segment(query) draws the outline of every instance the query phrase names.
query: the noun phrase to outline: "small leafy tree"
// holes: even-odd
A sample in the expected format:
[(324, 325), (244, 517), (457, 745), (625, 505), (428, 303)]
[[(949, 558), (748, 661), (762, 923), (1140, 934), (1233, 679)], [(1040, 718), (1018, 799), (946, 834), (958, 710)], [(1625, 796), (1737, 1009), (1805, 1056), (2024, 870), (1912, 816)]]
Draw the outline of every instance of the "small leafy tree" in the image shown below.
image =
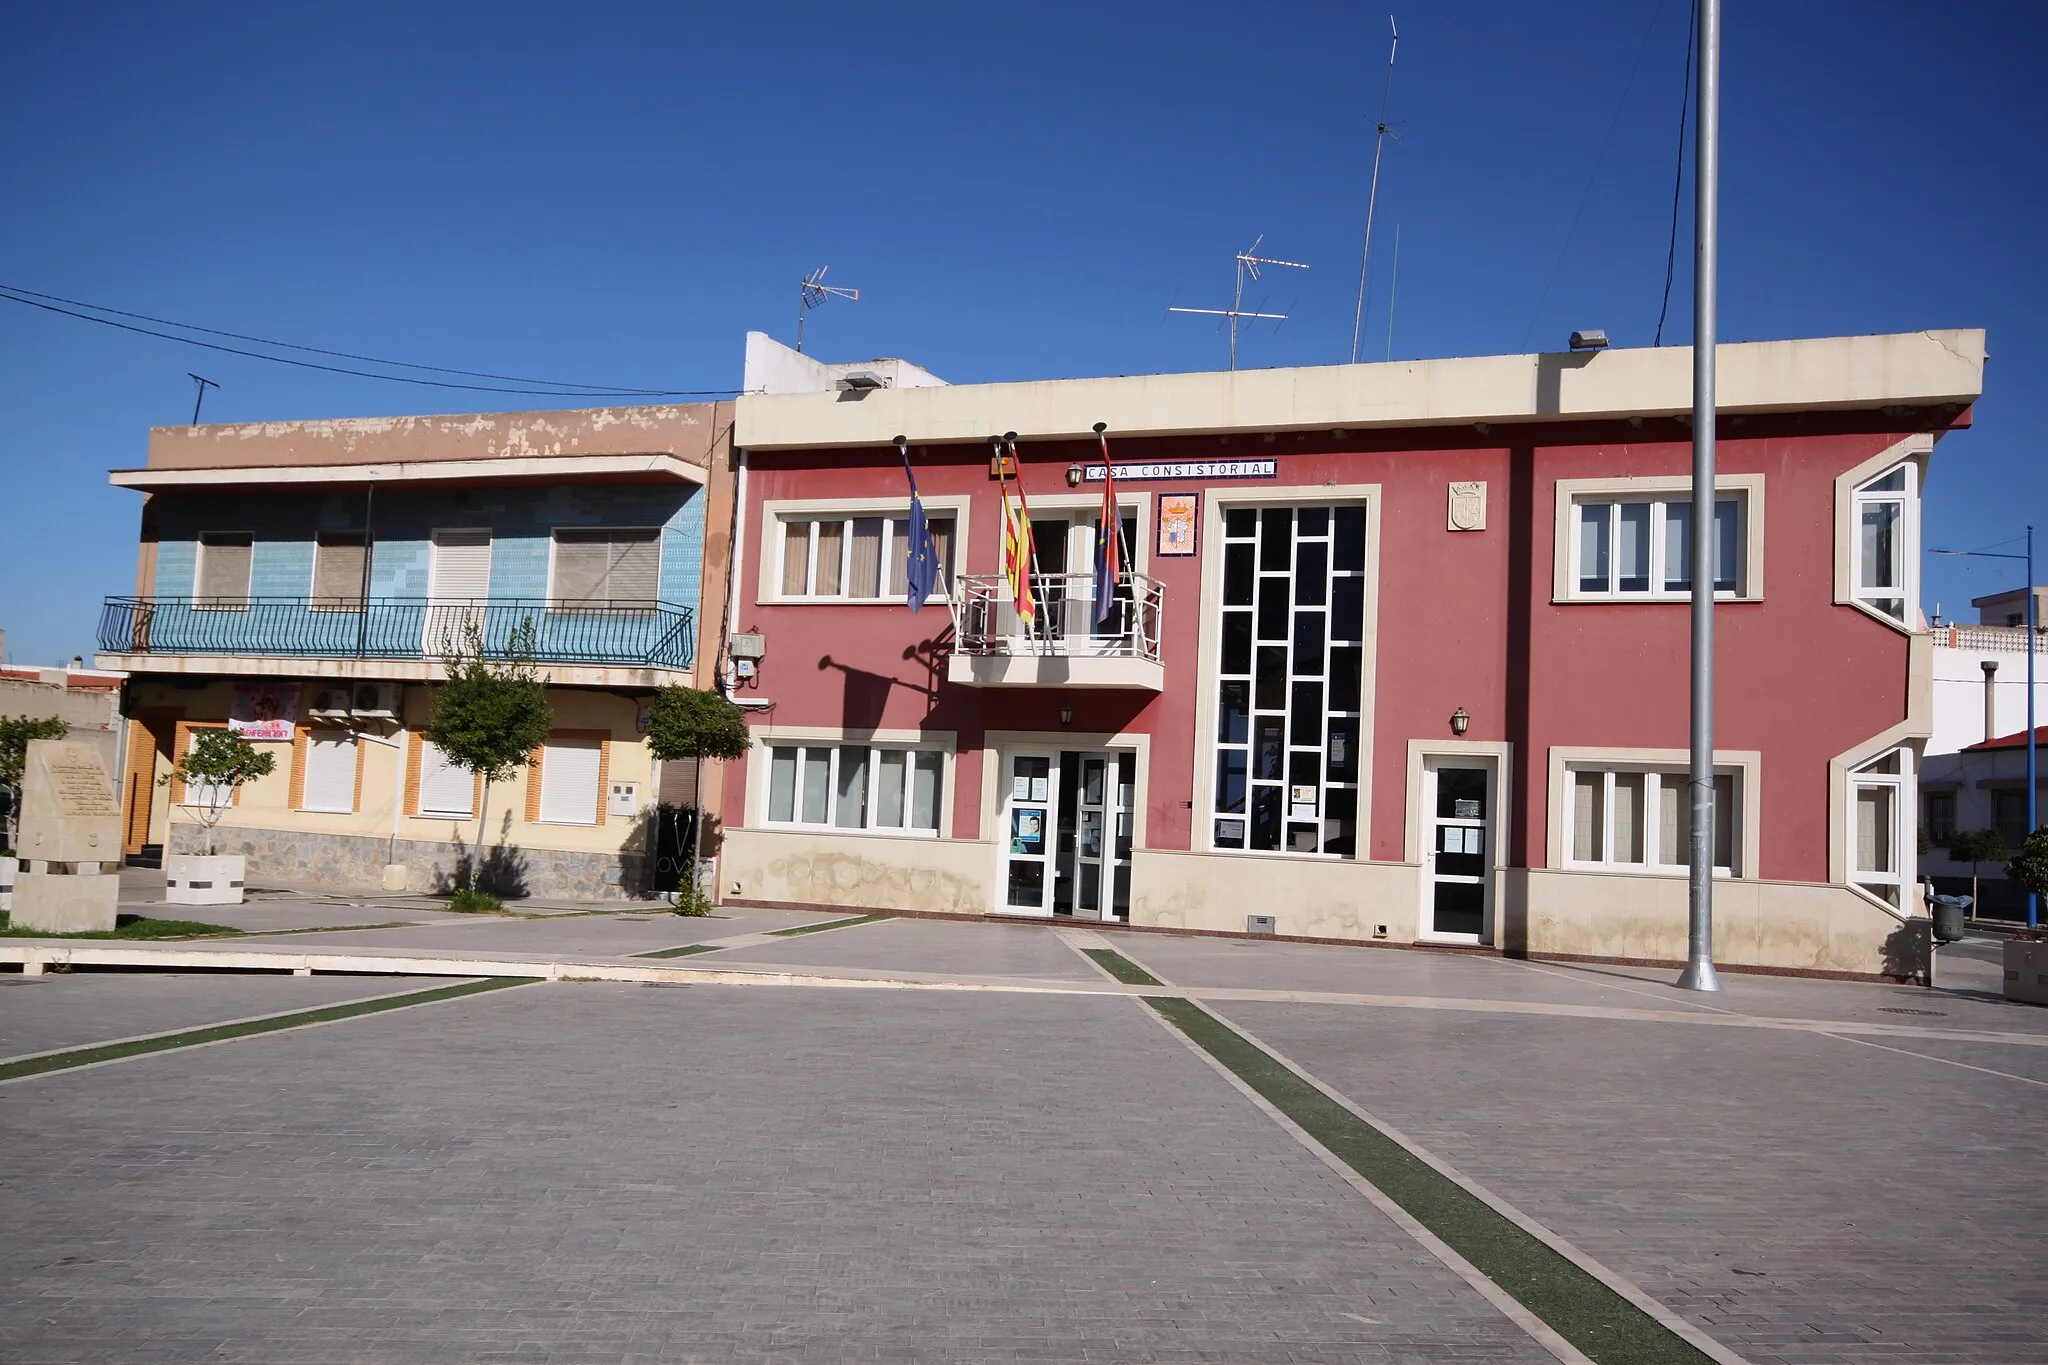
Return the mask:
[(1979, 829), (1958, 831), (1949, 839), (1948, 854), (1952, 861), (1970, 863), (1972, 880), (1972, 916), (1981, 913), (1979, 901), (1979, 864), (1983, 862), (2002, 862), (2011, 855), (2000, 832), (1994, 828)]
[(25, 768), (27, 743), (34, 739), (64, 739), (70, 731), (66, 722), (55, 718), (38, 718), (22, 715), (11, 717), (0, 717), (0, 796), (4, 796), (7, 824), (0, 828), (0, 850), (12, 849), (21, 797), (21, 783)]
[(208, 728), (193, 731), (188, 749), (160, 781), (165, 785), (180, 781), (186, 788), (187, 804), (198, 811), (205, 834), (208, 856), (218, 855), (216, 827), (241, 787), (276, 770), (275, 753), (256, 749), (248, 740), (225, 729)]
[(546, 693), (547, 680), (533, 665), (535, 631), (530, 619), (517, 627), (500, 657), (490, 658), (478, 623), (466, 622), (462, 647), (448, 661), (448, 679), (435, 693), (434, 709), (425, 734), (446, 755), (449, 762), (483, 779), (483, 793), (478, 812), (476, 855), (471, 861), (466, 890), (475, 890), (476, 871), (482, 864), (490, 787), (526, 766), (553, 728), (553, 715)]
[(2037, 896), (2048, 896), (2048, 827), (2042, 827), (2028, 834), (2017, 852), (2007, 861), (2005, 871), (2009, 880)]
[[(649, 746), (654, 756), (663, 762), (707, 759), (734, 759), (744, 756), (751, 741), (742, 708), (715, 692), (674, 685), (662, 687), (650, 709)], [(704, 797), (700, 788), (684, 875), (677, 894), (677, 908), (680, 913), (706, 913), (710, 905), (698, 885)]]

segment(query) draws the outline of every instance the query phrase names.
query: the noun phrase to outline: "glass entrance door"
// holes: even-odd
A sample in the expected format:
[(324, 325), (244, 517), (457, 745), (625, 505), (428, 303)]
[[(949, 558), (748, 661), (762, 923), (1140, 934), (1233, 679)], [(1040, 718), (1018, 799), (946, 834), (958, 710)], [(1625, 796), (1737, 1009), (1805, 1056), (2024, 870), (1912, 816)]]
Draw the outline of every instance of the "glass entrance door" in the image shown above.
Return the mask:
[(1128, 751), (1065, 751), (1052, 753), (1011, 753), (1005, 768), (1003, 909), (1011, 913), (1072, 916), (1087, 919), (1127, 919), (1129, 911), (1136, 756)]
[(1494, 771), (1491, 764), (1447, 757), (1426, 759), (1424, 779), (1424, 808), (1429, 818), (1424, 866), (1422, 934), (1432, 939), (1478, 943), (1488, 942), (1492, 928)]

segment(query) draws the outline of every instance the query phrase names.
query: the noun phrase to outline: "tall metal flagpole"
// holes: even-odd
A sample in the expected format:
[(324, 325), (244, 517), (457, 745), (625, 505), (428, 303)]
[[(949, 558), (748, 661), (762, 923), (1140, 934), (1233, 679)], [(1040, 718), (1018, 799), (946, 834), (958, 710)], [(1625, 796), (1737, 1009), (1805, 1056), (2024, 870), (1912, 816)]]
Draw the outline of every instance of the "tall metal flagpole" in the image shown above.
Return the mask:
[(1691, 720), (1690, 753), (1691, 836), (1688, 887), (1688, 962), (1676, 984), (1684, 989), (1718, 993), (1712, 942), (1714, 821), (1713, 708), (1713, 635), (1715, 470), (1718, 126), (1720, 58), (1720, 0), (1699, 0), (1697, 41), (1693, 445), (1691, 552)]
[[(2030, 524), (2027, 528), (2026, 555), (2027, 574), (2026, 591), (2027, 658), (2026, 759), (2027, 821), (2029, 835), (2038, 827), (2037, 792), (2037, 748), (2035, 706), (2035, 654), (2038, 641), (2034, 585), (2033, 528)], [(2039, 898), (2031, 889), (2027, 896), (2026, 922), (2029, 928), (2037, 927), (2039, 922)]]

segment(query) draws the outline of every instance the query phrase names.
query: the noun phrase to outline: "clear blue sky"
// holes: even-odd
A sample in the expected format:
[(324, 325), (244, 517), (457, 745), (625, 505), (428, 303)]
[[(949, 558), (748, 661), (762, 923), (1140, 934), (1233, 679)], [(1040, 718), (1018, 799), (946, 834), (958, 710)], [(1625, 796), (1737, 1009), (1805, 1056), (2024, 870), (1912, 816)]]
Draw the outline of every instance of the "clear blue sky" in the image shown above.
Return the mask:
[[(820, 263), (863, 296), (813, 316), (810, 350), (833, 359), (902, 354), (955, 382), (1221, 368), (1225, 342), (1199, 319), (1161, 317), (1169, 300), (1215, 307), (1228, 296), (1231, 252), (1254, 239), (1312, 270), (1273, 273), (1269, 301), (1295, 319), (1243, 343), (1245, 365), (1328, 363), (1346, 358), (1386, 30), (1384, 6), (1096, 3), (1019, 5), (15, 5), (0, 16), (0, 282), (225, 329), (427, 363), (598, 383), (684, 389), (736, 387), (746, 329), (791, 338), (796, 280)], [(2048, 471), (2023, 414), (2048, 358), (2044, 264), (2047, 7), (2031, 4), (1727, 0), (1722, 330), (1729, 340), (1983, 325), (1993, 352), (1977, 428), (1942, 443), (1927, 496), (1928, 543), (1984, 546), (2041, 520), (2048, 561)], [(1401, 235), (1394, 355), (1404, 358), (1559, 348), (1573, 326), (1605, 326), (1620, 346), (1651, 342), (1664, 268), (1688, 1), (1440, 0), (1405, 11), (1365, 355), (1382, 357), (1395, 225)], [(0, 622), (16, 662), (89, 654), (101, 596), (131, 590), (139, 496), (105, 486), (105, 470), (142, 463), (148, 426), (189, 420), (194, 369), (220, 381), (209, 421), (547, 407), (545, 400), (455, 393), (289, 370), (0, 305)], [(1926, 598), (1950, 609), (2017, 576), (1998, 563), (1931, 559)], [(1685, 241), (1666, 337), (1689, 335)]]

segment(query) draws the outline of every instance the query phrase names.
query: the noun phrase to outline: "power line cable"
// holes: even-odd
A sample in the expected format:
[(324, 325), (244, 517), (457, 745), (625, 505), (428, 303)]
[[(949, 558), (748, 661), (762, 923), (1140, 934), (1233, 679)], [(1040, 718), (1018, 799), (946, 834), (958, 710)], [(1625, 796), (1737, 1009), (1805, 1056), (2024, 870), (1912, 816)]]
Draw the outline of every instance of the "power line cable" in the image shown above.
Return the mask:
[(1675, 268), (1675, 250), (1678, 233), (1686, 144), (1685, 135), (1688, 119), (1697, 24), (1697, 0), (1693, 0), (1689, 22), (1680, 115), (1678, 123), (1677, 146), (1670, 234), (1662, 301), (1653, 346), (1661, 346), (1661, 336), (1667, 315)]
[[(443, 389), (568, 398), (641, 398), (733, 395), (737, 390), (659, 390), (558, 384), (553, 388), (519, 388), (460, 383), (353, 369), (251, 351), (141, 327), (39, 301), (49, 295), (25, 296), (34, 293), (0, 284), (0, 299), (106, 326), (214, 351), (318, 371)], [(170, 326), (318, 353), (365, 360), (369, 363), (399, 366), (407, 364), (294, 345), (149, 318)], [(513, 378), (431, 366), (407, 366), (476, 377)], [(547, 384), (555, 381), (518, 380), (530, 384)], [(90, 304), (77, 304), (84, 308), (96, 308)], [(120, 315), (139, 317), (144, 315), (124, 313)], [(121, 310), (101, 309), (116, 314)]]
[(1660, 2), (1653, 11), (1615, 109), (1595, 163), (1572, 219), (1546, 280), (1520, 345), (1526, 348), (1583, 215), (1584, 210), (1610, 147), (1649, 41), (1666, 4)]

